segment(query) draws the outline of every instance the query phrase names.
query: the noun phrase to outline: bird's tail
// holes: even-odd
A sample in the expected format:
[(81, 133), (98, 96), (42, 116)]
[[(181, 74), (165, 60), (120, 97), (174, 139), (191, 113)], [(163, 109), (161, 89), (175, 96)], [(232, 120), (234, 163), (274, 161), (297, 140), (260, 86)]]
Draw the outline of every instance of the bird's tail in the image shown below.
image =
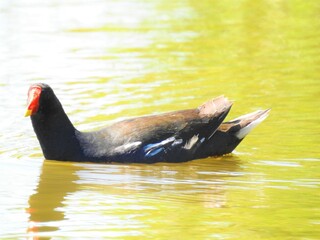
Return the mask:
[(222, 123), (218, 129), (218, 130), (223, 132), (227, 132), (230, 134), (232, 134), (239, 139), (242, 140), (248, 133), (265, 119), (266, 119), (270, 111), (270, 109), (266, 109), (268, 110), (260, 110), (244, 115), (241, 116), (233, 120)]
[(269, 115), (270, 109), (265, 110), (259, 110), (255, 112), (244, 115), (230, 121), (222, 123), (212, 137), (199, 149), (198, 154), (198, 158), (201, 158), (211, 156), (217, 156), (227, 154), (232, 152), (252, 129), (256, 127), (260, 123)]

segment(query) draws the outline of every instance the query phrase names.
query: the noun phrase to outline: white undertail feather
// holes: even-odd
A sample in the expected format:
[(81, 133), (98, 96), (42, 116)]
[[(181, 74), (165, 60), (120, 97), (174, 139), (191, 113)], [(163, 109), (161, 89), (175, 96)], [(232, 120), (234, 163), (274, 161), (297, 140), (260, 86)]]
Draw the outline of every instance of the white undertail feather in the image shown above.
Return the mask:
[(258, 110), (254, 112), (249, 113), (244, 115), (242, 115), (239, 117), (232, 120), (233, 121), (239, 120), (243, 120), (253, 118), (257, 118), (255, 117), (263, 112), (265, 112), (267, 115), (268, 117), (268, 114), (270, 110), (270, 109), (268, 110)]
[(260, 110), (253, 113), (247, 114), (240, 117), (234, 120), (241, 120), (252, 117), (260, 113), (262, 113), (259, 117), (253, 120), (246, 126), (240, 129), (235, 135), (238, 139), (242, 139), (250, 132), (259, 124), (264, 120), (266, 119), (268, 115), (270, 110), (262, 111)]

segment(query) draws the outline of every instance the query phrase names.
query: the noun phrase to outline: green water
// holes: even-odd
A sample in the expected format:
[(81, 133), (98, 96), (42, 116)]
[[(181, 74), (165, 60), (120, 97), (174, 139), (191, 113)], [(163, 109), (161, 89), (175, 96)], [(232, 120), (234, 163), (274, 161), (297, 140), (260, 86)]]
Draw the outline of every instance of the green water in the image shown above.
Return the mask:
[[(98, 239), (320, 239), (320, 233), (320, 173), (319, 127), (320, 69), (320, 3), (316, 1), (231, 1), (137, 1), (41, 1), (33, 0), (26, 2), (20, 1), (0, 2), (0, 135), (2, 140), (0, 146), (0, 239), (85, 239), (90, 238)], [(48, 83), (54, 88), (70, 118), (80, 130), (92, 130), (124, 118), (194, 107), (213, 97), (223, 94), (235, 102), (228, 119), (259, 109), (272, 108), (270, 116), (245, 139), (232, 155), (177, 164), (131, 165), (110, 164), (106, 165), (48, 161), (44, 160), (29, 119), (23, 117), (28, 86), (39, 81)]]

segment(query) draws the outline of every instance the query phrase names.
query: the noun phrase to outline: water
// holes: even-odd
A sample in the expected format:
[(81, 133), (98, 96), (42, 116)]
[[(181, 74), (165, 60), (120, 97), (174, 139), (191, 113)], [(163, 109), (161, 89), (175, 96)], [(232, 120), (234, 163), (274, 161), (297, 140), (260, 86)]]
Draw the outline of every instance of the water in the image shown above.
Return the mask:
[[(0, 238), (7, 239), (50, 239), (98, 238), (115, 239), (320, 239), (319, 178), (320, 165), (319, 136), (320, 57), (319, 50), (320, 23), (318, 19), (320, 4), (316, 1), (140, 1), (57, 1), (16, 1), (0, 2), (0, 135), (2, 140), (0, 146)], [(249, 135), (232, 155), (177, 164), (131, 165), (112, 164), (106, 165), (48, 161), (44, 160), (29, 119), (23, 117), (28, 86), (36, 82), (46, 82), (54, 88), (74, 124), (81, 130), (96, 129), (114, 121), (130, 117), (194, 107), (215, 96), (223, 94), (235, 101), (229, 119), (258, 109), (273, 108), (270, 117)]]

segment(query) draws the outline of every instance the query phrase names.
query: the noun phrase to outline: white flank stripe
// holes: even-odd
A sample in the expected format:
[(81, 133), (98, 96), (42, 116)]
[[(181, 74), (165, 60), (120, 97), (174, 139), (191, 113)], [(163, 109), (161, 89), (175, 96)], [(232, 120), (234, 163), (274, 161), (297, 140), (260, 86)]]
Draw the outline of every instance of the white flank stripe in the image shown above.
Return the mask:
[(138, 141), (136, 142), (128, 143), (115, 148), (115, 150), (114, 151), (119, 153), (134, 149), (140, 145), (141, 145), (142, 142)]
[(198, 140), (199, 139), (198, 135), (194, 135), (185, 145), (183, 148), (187, 149), (191, 149)]

